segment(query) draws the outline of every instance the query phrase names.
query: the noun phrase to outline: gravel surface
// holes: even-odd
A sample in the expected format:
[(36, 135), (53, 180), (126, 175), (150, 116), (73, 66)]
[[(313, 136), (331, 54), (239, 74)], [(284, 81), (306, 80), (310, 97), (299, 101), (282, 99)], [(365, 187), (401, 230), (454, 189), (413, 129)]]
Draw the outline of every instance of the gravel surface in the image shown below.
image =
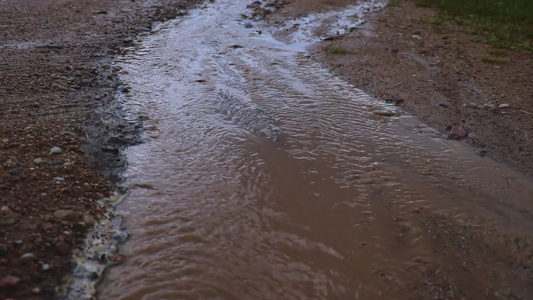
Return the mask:
[(120, 82), (112, 63), (113, 57), (121, 52), (121, 48), (133, 44), (136, 33), (150, 30), (153, 22), (177, 16), (186, 8), (187, 0), (135, 1), (116, 1), (94, 0), (75, 1), (61, 0), (8, 0), (0, 2), (0, 116), (2, 122), (0, 129), (0, 299), (50, 299), (68, 279), (73, 266), (72, 252), (80, 246), (92, 225), (105, 211), (95, 202), (115, 191), (119, 172), (126, 165), (120, 151), (128, 145), (139, 142), (139, 125), (125, 120), (125, 115), (115, 98)]

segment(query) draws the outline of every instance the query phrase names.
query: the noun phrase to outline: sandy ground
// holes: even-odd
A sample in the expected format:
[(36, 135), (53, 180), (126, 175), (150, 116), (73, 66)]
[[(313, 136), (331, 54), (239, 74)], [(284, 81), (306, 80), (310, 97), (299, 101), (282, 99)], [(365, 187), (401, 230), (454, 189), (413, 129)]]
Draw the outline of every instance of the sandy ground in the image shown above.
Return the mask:
[(186, 0), (143, 1), (67, 0), (7, 0), (0, 3), (0, 131), (0, 299), (51, 299), (55, 292), (68, 278), (72, 267), (71, 252), (79, 247), (88, 229), (103, 213), (95, 201), (107, 196), (117, 188), (113, 185), (119, 180), (117, 173), (126, 165), (119, 153), (122, 148), (138, 141), (139, 127), (124, 120), (124, 113), (115, 101), (115, 94), (119, 92), (120, 82), (112, 65), (112, 59), (123, 46), (131, 45), (134, 36), (140, 31), (150, 30), (151, 22), (177, 16), (185, 6)]

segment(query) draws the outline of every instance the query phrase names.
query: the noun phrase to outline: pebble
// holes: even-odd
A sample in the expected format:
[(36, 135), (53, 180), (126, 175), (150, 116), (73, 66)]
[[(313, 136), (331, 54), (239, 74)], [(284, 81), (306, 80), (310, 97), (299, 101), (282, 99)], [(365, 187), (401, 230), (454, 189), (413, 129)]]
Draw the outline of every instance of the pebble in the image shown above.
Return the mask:
[(75, 216), (75, 212), (72, 210), (57, 210), (53, 213), (56, 218), (65, 219), (71, 219)]
[(45, 264), (42, 266), (42, 270), (45, 271), (51, 270), (50, 269), (50, 265), (49, 264)]
[(83, 222), (88, 226), (93, 226), (95, 224), (95, 220), (92, 216), (88, 215), (84, 215), (83, 218)]
[(421, 39), (423, 38), (419, 35), (412, 35), (411, 37), (414, 39)]
[(118, 243), (122, 243), (126, 242), (129, 237), (129, 234), (125, 231), (118, 231), (112, 235), (112, 238), (118, 242)]
[(457, 125), (453, 125), (455, 126), (452, 126), (451, 131), (450, 138), (455, 139), (461, 139), (467, 136), (467, 134), (465, 130), (461, 127)]
[(505, 103), (506, 104), (502, 104), (498, 105), (498, 108), (506, 108), (510, 107), (510, 105)]
[(478, 109), (494, 109), (495, 107), (496, 106), (492, 103), (486, 103), (484, 104), (478, 105)]
[(66, 180), (62, 177), (54, 177), (53, 179), (56, 181), (63, 181)]
[(33, 160), (33, 163), (36, 164), (41, 164), (43, 161), (43, 159), (39, 158), (37, 158)]
[(37, 287), (33, 289), (32, 288), (32, 292), (36, 294), (38, 294), (42, 291), (41, 290), (39, 287)]
[(21, 280), (19, 277), (10, 275), (6, 275), (0, 279), (0, 288), (11, 287), (13, 287), (19, 284)]
[(89, 277), (89, 279), (94, 280), (92, 281), (99, 279), (100, 276), (99, 276), (97, 272), (92, 272)]
[(50, 163), (55, 166), (60, 166), (64, 164), (63, 161), (59, 160), (55, 160)]
[(70, 253), (70, 249), (69, 245), (64, 242), (59, 242), (56, 246), (56, 250), (59, 254), (64, 256), (69, 254)]
[(24, 261), (28, 261), (36, 259), (36, 256), (32, 253), (26, 253), (24, 254), (19, 258)]
[(53, 147), (50, 149), (50, 153), (53, 154), (60, 154), (62, 153), (62, 149), (58, 147)]
[(22, 169), (18, 167), (11, 169), (10, 172), (12, 175), (20, 175), (22, 173)]
[(124, 262), (126, 258), (126, 256), (122, 254), (120, 254), (118, 255), (113, 258), (112, 259), (113, 262), (120, 263)]

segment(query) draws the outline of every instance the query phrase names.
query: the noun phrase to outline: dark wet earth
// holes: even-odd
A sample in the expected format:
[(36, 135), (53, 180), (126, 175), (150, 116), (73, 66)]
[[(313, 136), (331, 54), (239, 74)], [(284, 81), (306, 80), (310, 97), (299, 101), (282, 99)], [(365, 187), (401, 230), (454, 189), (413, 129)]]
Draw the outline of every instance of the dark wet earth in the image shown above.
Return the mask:
[(124, 176), (131, 193), (119, 207), (132, 238), (121, 248), (127, 259), (125, 263), (110, 270), (100, 289), (100, 299), (529, 299), (533, 294), (531, 232), (532, 224), (533, 180), (487, 158), (480, 157), (461, 143), (449, 140), (393, 105), (376, 100), (339, 79), (309, 58), (302, 43), (285, 44), (270, 37), (268, 29), (248, 28), (240, 16), (248, 2), (220, 0), (179, 20), (164, 24), (157, 33), (145, 36), (141, 44), (119, 62), (123, 78), (130, 90), (123, 99), (133, 121), (142, 120), (145, 126), (145, 142), (128, 150), (129, 167)]

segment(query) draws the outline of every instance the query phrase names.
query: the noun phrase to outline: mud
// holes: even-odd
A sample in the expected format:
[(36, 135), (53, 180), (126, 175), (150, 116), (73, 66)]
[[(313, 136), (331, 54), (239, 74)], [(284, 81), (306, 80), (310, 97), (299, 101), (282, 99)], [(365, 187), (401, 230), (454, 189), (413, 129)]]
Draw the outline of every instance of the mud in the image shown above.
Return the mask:
[[(251, 6), (245, 1), (218, 0), (192, 12), (188, 17), (161, 25), (161, 32), (147, 37), (120, 60), (122, 78), (132, 90), (122, 101), (133, 117), (144, 119), (146, 143), (127, 149), (129, 165), (124, 174), (131, 193), (119, 207), (132, 238), (122, 249), (128, 260), (108, 272), (108, 278), (100, 287), (101, 298), (146, 299), (263, 299), (507, 299), (527, 299), (531, 292), (531, 245), (532, 179), (490, 158), (482, 158), (465, 145), (428, 126), (400, 107), (401, 99), (384, 100), (371, 97), (333, 74), (310, 57), (305, 44), (326, 33), (306, 28), (307, 22), (337, 24), (350, 28), (349, 22), (332, 22), (332, 9), (267, 26), (263, 23), (249, 21), (272, 15), (271, 8), (284, 9), (280, 2)], [(366, 2), (334, 17), (338, 20), (352, 15), (354, 24), (361, 24), (359, 18), (379, 7), (378, 3)], [(456, 128), (454, 132), (458, 139), (462, 131)], [(282, 30), (285, 34), (276, 36), (276, 30)]]

